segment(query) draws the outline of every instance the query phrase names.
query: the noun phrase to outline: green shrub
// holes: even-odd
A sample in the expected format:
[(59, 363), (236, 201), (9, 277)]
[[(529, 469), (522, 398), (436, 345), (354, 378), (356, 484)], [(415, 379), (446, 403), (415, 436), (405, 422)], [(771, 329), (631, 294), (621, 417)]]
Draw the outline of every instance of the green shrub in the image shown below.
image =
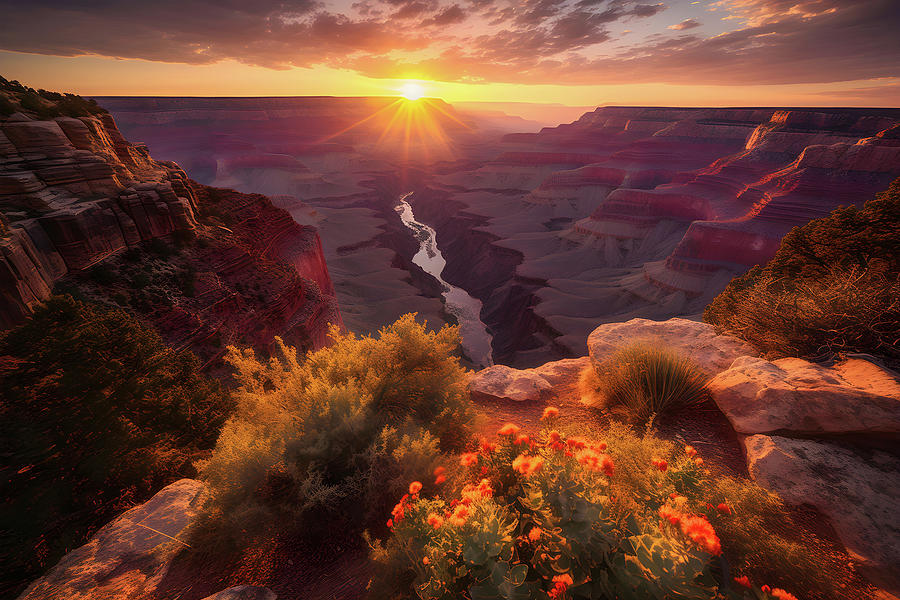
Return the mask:
[(850, 352), (868, 353), (881, 356), (895, 363), (900, 362), (900, 239), (900, 182), (899, 178), (886, 190), (867, 202), (863, 208), (839, 207), (828, 216), (792, 230), (784, 239), (776, 255), (764, 266), (758, 266), (732, 281), (704, 312), (704, 319), (715, 326), (718, 332), (728, 332), (741, 337), (772, 357), (797, 356), (811, 358)]
[(591, 401), (595, 406), (615, 412), (622, 411), (629, 419), (642, 422), (651, 421), (657, 417), (701, 404), (709, 400), (706, 385), (708, 379), (692, 362), (678, 355), (675, 351), (655, 345), (637, 343), (621, 349), (600, 365), (586, 369), (580, 380), (582, 395)]
[(302, 526), (307, 538), (327, 532), (329, 536), (356, 533), (379, 517), (410, 478), (423, 478), (434, 470), (442, 449), (457, 449), (467, 442), (472, 413), (467, 401), (465, 372), (453, 354), (458, 344), (457, 329), (446, 327), (432, 334), (408, 314), (373, 338), (342, 334), (333, 328), (334, 343), (330, 347), (307, 354), (301, 363), (295, 351), (278, 341), (278, 358), (263, 363), (249, 350), (229, 349), (227, 360), (235, 368), (238, 387), (236, 414), (225, 426), (210, 460), (202, 464), (202, 472), (211, 489), (206, 533), (227, 533), (233, 540), (264, 533), (271, 526), (284, 530)]
[(0, 553), (3, 557), (2, 587), (22, 584), (67, 551), (80, 545), (91, 531), (134, 502), (139, 501), (175, 478), (194, 475), (191, 463), (199, 457), (198, 452), (211, 447), (229, 409), (228, 400), (218, 385), (197, 374), (199, 363), (191, 353), (177, 353), (165, 346), (158, 335), (125, 312), (77, 301), (67, 296), (50, 297), (24, 324), (8, 332), (0, 341), (0, 452), (4, 457), (4, 480), (0, 487)]
[[(786, 599), (792, 596), (764, 593), (759, 585), (746, 588), (730, 576), (726, 581), (722, 565), (729, 538), (718, 533), (744, 518), (728, 498), (707, 496), (711, 489), (706, 472), (690, 447), (676, 453), (671, 445), (651, 438), (643, 440), (621, 429), (606, 442), (593, 442), (545, 429), (536, 441), (520, 435), (516, 426), (503, 427), (497, 445), (483, 444), (480, 454), (464, 454), (460, 461), (470, 469), (461, 487), (448, 483), (442, 495), (431, 496), (414, 481), (391, 513), (392, 535), (386, 544), (375, 544), (372, 553), (378, 569), (370, 585), (371, 598), (470, 599), (600, 599), (605, 598)], [(622, 440), (620, 451), (612, 445)]]

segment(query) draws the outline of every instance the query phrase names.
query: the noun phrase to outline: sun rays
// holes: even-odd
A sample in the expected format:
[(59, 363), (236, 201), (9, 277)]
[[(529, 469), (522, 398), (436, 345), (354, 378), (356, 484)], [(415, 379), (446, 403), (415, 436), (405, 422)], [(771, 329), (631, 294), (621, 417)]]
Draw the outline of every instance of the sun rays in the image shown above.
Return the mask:
[(371, 114), (340, 130), (317, 141), (323, 143), (344, 136), (352, 136), (359, 131), (374, 132), (376, 136), (371, 148), (387, 158), (406, 162), (411, 160), (430, 162), (441, 160), (453, 160), (457, 156), (456, 147), (460, 135), (464, 135), (471, 127), (460, 119), (452, 108), (439, 99), (423, 97), (425, 89), (421, 84), (410, 82), (401, 87), (404, 96), (394, 99), (385, 99), (386, 105), (375, 108)]

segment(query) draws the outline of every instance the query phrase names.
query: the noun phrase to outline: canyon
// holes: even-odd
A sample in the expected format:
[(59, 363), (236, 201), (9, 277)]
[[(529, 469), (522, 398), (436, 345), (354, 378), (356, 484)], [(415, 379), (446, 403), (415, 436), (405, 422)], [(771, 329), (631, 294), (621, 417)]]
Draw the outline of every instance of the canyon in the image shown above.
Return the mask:
[(324, 253), (347, 328), (362, 333), (375, 331), (405, 312), (415, 311), (433, 327), (456, 320), (442, 305), (440, 284), (411, 261), (419, 247), (392, 210), (404, 194), (419, 221), (435, 229), (446, 262), (441, 277), (482, 302), (481, 319), (493, 337), (493, 361), (522, 368), (585, 354), (587, 335), (598, 325), (637, 317), (663, 319), (678, 316), (698, 319), (704, 307), (736, 275), (771, 258), (786, 232), (841, 205), (860, 205), (900, 174), (900, 110), (884, 109), (600, 107), (573, 122), (531, 133), (507, 133), (485, 120), (437, 100), (413, 102), (366, 98), (97, 98), (113, 113), (126, 136), (146, 142), (157, 156), (176, 161), (200, 183), (267, 194), (299, 223), (320, 229)]

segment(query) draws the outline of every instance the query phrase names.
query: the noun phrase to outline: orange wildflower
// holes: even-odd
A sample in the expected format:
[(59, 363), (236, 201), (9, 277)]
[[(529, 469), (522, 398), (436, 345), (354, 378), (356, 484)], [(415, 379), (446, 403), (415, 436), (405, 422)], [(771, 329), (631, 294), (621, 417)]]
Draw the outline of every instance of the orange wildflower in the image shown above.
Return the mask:
[(614, 466), (613, 461), (608, 455), (602, 454), (590, 449), (586, 449), (579, 453), (577, 457), (578, 462), (585, 466), (589, 469), (598, 472), (602, 472), (609, 477), (613, 476)]
[(460, 456), (460, 463), (462, 466), (469, 467), (474, 466), (478, 461), (478, 455), (474, 453), (470, 452), (469, 453), (465, 453)]
[(421, 490), (423, 486), (420, 482), (416, 481), (409, 484), (409, 493), (412, 495), (417, 495)]
[(780, 600), (798, 600), (796, 596), (782, 589), (778, 588), (771, 589), (771, 595)]
[(422, 558), (424, 559), (422, 560), (423, 564), (427, 566), (429, 563), (430, 565), (430, 560), (427, 556)]
[(526, 445), (530, 443), (530, 439), (528, 435), (524, 434), (519, 434), (515, 439), (513, 443), (516, 445), (526, 444)]
[(702, 466), (704, 463), (703, 459), (699, 457), (695, 457), (694, 461), (697, 466)]
[(761, 591), (767, 594), (771, 592), (771, 588), (767, 585), (764, 585), (761, 587)]
[(731, 515), (732, 514), (732, 510), (731, 509), (725, 502), (718, 504), (716, 508), (717, 511), (723, 514)]
[(442, 474), (438, 475), (435, 479), (435, 485), (440, 485), (446, 482), (446, 476)]
[(513, 436), (517, 435), (520, 431), (520, 427), (516, 425), (511, 423), (507, 423), (498, 430), (498, 435), (505, 436)]
[(554, 584), (554, 586), (548, 594), (551, 599), (556, 600), (563, 596), (568, 587), (573, 583), (572, 577), (567, 573), (554, 576), (552, 580)]
[(446, 472), (446, 468), (442, 466), (439, 466), (434, 469), (433, 473), (435, 476), (439, 476), (445, 473)]
[(570, 449), (582, 449), (586, 447), (586, 442), (582, 438), (576, 437), (570, 437), (566, 442)]
[(435, 529), (439, 529), (443, 525), (444, 521), (443, 517), (435, 513), (429, 513), (427, 517), (427, 523)]
[(692, 446), (688, 445), (684, 448), (685, 452), (688, 457), (692, 457), (696, 456), (697, 452)]
[(544, 409), (541, 420), (544, 420), (552, 418), (557, 417), (559, 413), (559, 409), (557, 407), (549, 406)]
[(752, 586), (749, 580), (748, 576), (745, 575), (740, 577), (735, 577), (734, 580), (737, 584), (749, 589), (749, 588), (753, 587)]
[(490, 442), (486, 440), (482, 440), (480, 446), (482, 452), (486, 454), (490, 454), (494, 452), (497, 448), (497, 444), (493, 442)]
[(664, 472), (667, 470), (668, 464), (665, 459), (655, 459), (652, 461), (652, 465), (657, 468), (662, 472)]
[(680, 526), (683, 533), (689, 537), (699, 546), (708, 553), (715, 556), (721, 554), (721, 546), (720, 541), (712, 526), (707, 520), (700, 517), (692, 516), (682, 517), (680, 522)]
[(535, 542), (539, 540), (542, 534), (542, 530), (538, 527), (533, 527), (528, 534), (528, 538), (531, 542)]
[(512, 468), (516, 471), (526, 476), (529, 476), (539, 471), (543, 465), (543, 457), (534, 457), (521, 454), (512, 462)]

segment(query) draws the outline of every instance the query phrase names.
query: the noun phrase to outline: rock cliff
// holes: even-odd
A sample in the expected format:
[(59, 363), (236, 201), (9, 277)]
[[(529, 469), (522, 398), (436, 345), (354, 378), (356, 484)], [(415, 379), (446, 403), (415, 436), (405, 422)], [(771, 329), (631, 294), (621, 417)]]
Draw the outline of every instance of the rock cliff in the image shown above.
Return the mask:
[[(191, 181), (175, 163), (155, 161), (144, 145), (129, 143), (119, 131), (111, 115), (101, 110), (77, 118), (62, 116), (51, 118), (23, 109), (0, 120), (0, 278), (0, 329), (16, 325), (56, 288), (77, 291), (100, 301), (132, 308), (154, 324), (175, 347), (191, 347), (209, 361), (219, 355), (225, 342), (266, 345), (278, 334), (305, 348), (324, 344), (328, 323), (340, 324), (334, 292), (316, 229), (297, 224), (286, 211), (275, 207), (266, 197), (207, 187)], [(5, 91), (6, 96), (15, 101), (16, 93)]]

